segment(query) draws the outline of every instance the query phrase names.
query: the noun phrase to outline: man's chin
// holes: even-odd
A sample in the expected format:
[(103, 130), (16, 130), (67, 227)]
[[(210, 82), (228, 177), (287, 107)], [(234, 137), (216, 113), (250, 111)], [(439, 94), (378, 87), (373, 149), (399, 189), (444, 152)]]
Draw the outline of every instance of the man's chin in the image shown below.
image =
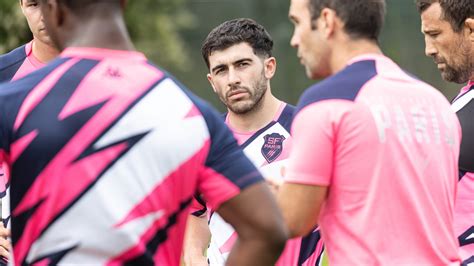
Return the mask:
[(443, 79), (444, 80), (448, 82), (451, 82), (459, 84), (463, 84), (467, 82), (468, 82), (469, 78), (462, 78), (458, 76), (460, 75), (455, 75), (455, 74), (451, 72), (446, 72), (448, 71), (444, 70), (440, 72)]
[(240, 103), (236, 104), (233, 104), (228, 106), (228, 109), (234, 113), (236, 114), (240, 114), (242, 115), (247, 113), (251, 111), (253, 107), (248, 103)]

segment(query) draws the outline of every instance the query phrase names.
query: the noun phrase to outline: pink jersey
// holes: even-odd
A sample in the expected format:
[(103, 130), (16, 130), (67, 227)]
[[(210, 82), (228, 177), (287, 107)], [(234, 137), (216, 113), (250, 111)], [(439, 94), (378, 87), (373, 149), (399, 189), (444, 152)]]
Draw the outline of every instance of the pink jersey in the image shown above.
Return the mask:
[(87, 48), (68, 48), (55, 60), (42, 69), (14, 82), (2, 84), (0, 90), (0, 162), (5, 162), (7, 174), (11, 174), (12, 235), (14, 261), (15, 265), (72, 265), (76, 264), (101, 265), (179, 265), (184, 231), (192, 197), (199, 190), (213, 208), (235, 196), (243, 189), (263, 180), (255, 167), (244, 155), (234, 138), (217, 113), (164, 72), (149, 62), (143, 54), (137, 52)]
[(341, 71), (307, 90), (300, 100), (292, 127), (293, 145), (286, 182), (329, 187), (328, 195), (320, 213), (319, 223), (328, 253), (330, 265), (459, 265), (458, 245), (453, 228), (453, 215), (457, 181), (459, 147), (461, 134), (458, 120), (443, 95), (430, 86), (408, 75), (389, 59), (380, 55), (364, 55), (354, 59)]
[(461, 91), (459, 95), (453, 102), (452, 107), (457, 114), (461, 124), (463, 135), (461, 147), (459, 167), (460, 169), (458, 189), (455, 207), (454, 222), (455, 231), (459, 241), (461, 250), (461, 257), (465, 265), (474, 264), (474, 147), (474, 124), (473, 120), (474, 108), (474, 81), (470, 81)]

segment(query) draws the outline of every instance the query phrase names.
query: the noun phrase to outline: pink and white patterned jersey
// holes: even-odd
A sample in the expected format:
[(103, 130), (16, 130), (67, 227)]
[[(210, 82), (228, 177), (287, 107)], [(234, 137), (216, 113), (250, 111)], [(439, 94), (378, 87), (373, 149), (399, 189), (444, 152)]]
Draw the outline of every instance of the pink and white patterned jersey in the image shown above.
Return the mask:
[(192, 197), (199, 190), (213, 208), (235, 196), (244, 188), (263, 180), (260, 174), (239, 148), (236, 141), (217, 113), (183, 87), (166, 73), (149, 63), (143, 54), (136, 52), (86, 48), (68, 48), (52, 63), (20, 80), (0, 86), (0, 160), (7, 164), (6, 170), (11, 178), (12, 238), (15, 265), (91, 264), (96, 265), (179, 265), (185, 226)]
[(452, 107), (457, 114), (460, 121), (463, 134), (459, 162), (459, 167), (460, 173), (455, 207), (454, 222), (455, 229), (460, 245), (461, 253), (461, 258), (465, 265), (474, 265), (474, 120), (474, 81), (470, 81), (461, 91), (459, 95), (453, 102)]
[[(294, 107), (282, 102), (280, 108), (272, 122), (256, 132), (240, 132), (232, 128), (229, 123), (228, 116), (226, 116), (226, 123), (230, 128), (244, 152), (261, 172), (264, 177), (269, 177), (282, 179), (291, 147), (292, 138), (289, 133), (294, 111)], [(287, 241), (286, 247), (276, 265), (284, 266), (301, 265), (319, 265), (320, 261), (320, 255), (323, 251), (323, 247), (319, 230), (316, 230), (304, 238), (299, 238)], [(232, 226), (227, 223), (217, 214), (213, 213), (209, 220), (209, 227), (211, 234), (211, 241), (207, 252), (208, 260), (211, 265), (224, 265), (230, 251), (238, 237)]]
[[(0, 83), (14, 81), (46, 65), (41, 62), (33, 55), (32, 50), (33, 41), (30, 42), (17, 48), (6, 54), (0, 56)], [(1, 217), (6, 227), (9, 227), (10, 213), (9, 204), (10, 200), (9, 193), (10, 193), (9, 186), (9, 179), (3, 172), (1, 164), (0, 167), (0, 180), (4, 180), (0, 182), (0, 199), (2, 203), (1, 206)]]
[(461, 133), (458, 120), (443, 95), (430, 86), (408, 75), (386, 56), (369, 54), (356, 57), (341, 71), (308, 89), (303, 95), (298, 105), (292, 128), (293, 146), (286, 182), (328, 187), (328, 194), (319, 217), (319, 223), (328, 253), (330, 265), (459, 265), (458, 245), (453, 226), (453, 214), (457, 183), (459, 149)]

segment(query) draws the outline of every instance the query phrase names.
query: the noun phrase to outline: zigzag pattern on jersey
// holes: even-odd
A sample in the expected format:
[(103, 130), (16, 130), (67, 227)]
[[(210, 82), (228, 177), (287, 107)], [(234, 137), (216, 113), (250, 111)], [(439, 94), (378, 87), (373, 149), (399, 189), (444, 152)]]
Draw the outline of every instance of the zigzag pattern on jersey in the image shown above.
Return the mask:
[[(71, 59), (46, 78), (30, 93), (31, 97), (25, 100), (15, 123), (16, 137), (12, 145), (18, 153), (12, 155), (12, 172), (16, 178), (12, 182), (12, 194), (13, 218), (15, 225), (12, 229), (15, 255), (15, 260), (27, 265), (26, 256), (33, 244), (52, 223), (60, 217), (95, 184), (104, 172), (149, 132), (138, 134), (98, 149), (94, 147), (95, 142), (135, 103), (155, 86), (164, 75), (158, 75), (149, 85), (119, 96), (114, 92), (115, 88), (109, 88), (98, 93), (95, 88), (81, 86), (84, 76), (99, 65), (100, 61)], [(75, 247), (41, 258), (52, 263), (59, 260)], [(95, 173), (92, 177), (82, 173), (83, 166), (88, 165), (88, 171)], [(27, 165), (34, 161), (36, 165)], [(53, 137), (55, 141), (48, 141)], [(97, 96), (91, 99), (90, 95)], [(48, 144), (48, 149), (43, 148)]]

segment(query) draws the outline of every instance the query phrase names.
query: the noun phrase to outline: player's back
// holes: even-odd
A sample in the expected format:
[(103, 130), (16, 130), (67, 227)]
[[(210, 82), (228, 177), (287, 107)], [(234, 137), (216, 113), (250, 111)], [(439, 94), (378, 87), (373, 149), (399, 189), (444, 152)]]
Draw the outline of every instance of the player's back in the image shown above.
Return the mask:
[(328, 110), (334, 135), (334, 163), (329, 194), (320, 217), (321, 232), (330, 236), (325, 239), (331, 264), (364, 265), (441, 265), (459, 264), (456, 239), (453, 232), (453, 208), (457, 176), (457, 160), (460, 137), (459, 124), (446, 99), (432, 87), (409, 76), (387, 57), (370, 56), (366, 58), (358, 58), (342, 71), (318, 85), (306, 94), (305, 99), (317, 98), (325, 100), (313, 104)]
[[(12, 180), (12, 231), (15, 260), (16, 264), (33, 264), (39, 262), (50, 264), (92, 263), (97, 264), (124, 263), (138, 265), (150, 264), (157, 260), (164, 265), (178, 265), (188, 206), (198, 186), (202, 184), (203, 171), (211, 172), (208, 179), (218, 183), (224, 177), (215, 170), (206, 170), (212, 134), (226, 136), (220, 132), (212, 132), (220, 125), (209, 126), (220, 119), (217, 114), (209, 121), (206, 107), (165, 73), (148, 63), (145, 57), (138, 52), (105, 50), (88, 48), (68, 48), (61, 57), (43, 69), (7, 86), (0, 94), (3, 118), (1, 131), (12, 141), (0, 144), (0, 151), (9, 163)], [(227, 179), (220, 189), (227, 191), (224, 195), (215, 187), (206, 199), (217, 205), (240, 189)], [(247, 174), (247, 185), (255, 180)]]

